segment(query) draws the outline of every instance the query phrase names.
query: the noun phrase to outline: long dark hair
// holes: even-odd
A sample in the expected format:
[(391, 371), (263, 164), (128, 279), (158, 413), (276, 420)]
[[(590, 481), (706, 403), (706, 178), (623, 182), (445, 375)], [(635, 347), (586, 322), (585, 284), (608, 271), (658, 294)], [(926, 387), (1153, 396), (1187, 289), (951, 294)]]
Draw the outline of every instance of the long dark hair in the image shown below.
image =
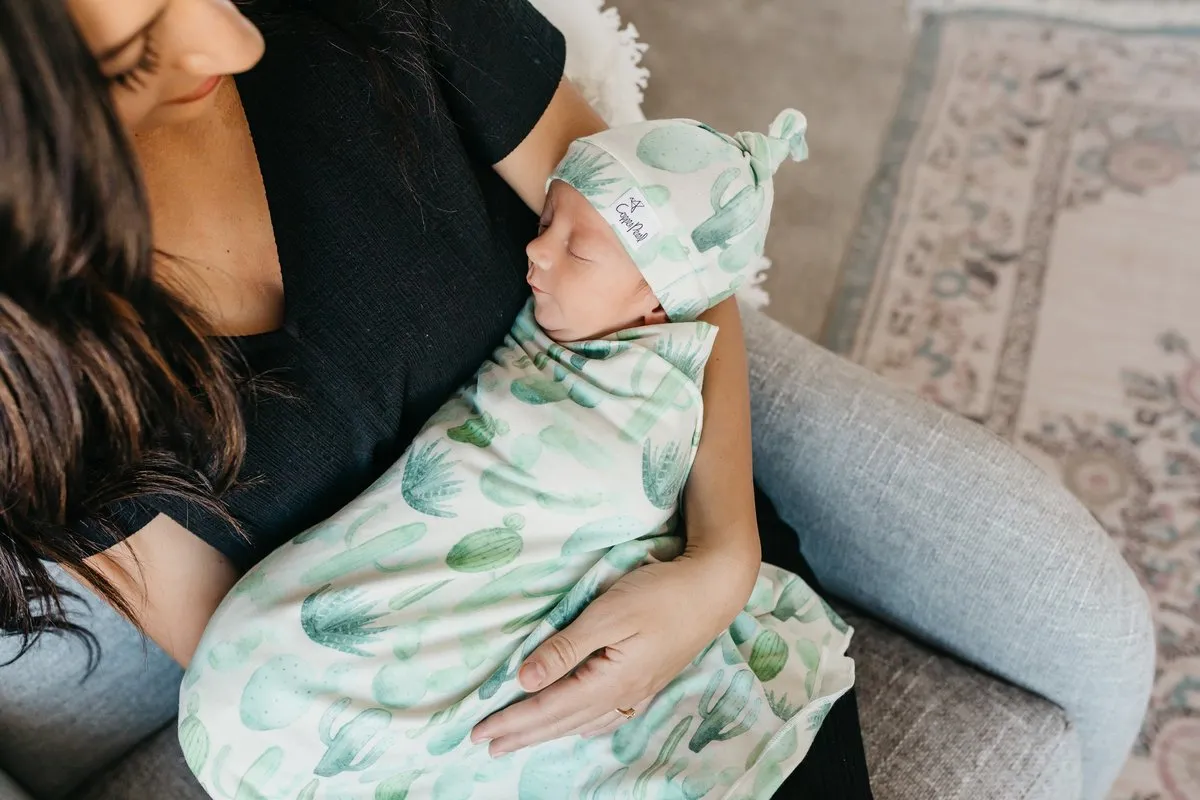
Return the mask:
[[(64, 592), (45, 562), (59, 562), (137, 625), (135, 611), (111, 582), (84, 561), (96, 551), (96, 531), (115, 543), (122, 537), (110, 516), (113, 503), (148, 496), (173, 496), (201, 506), (239, 528), (220, 499), (236, 483), (246, 445), (241, 406), (252, 383), (227, 343), (211, 336), (200, 314), (154, 278), (158, 255), (152, 245), (147, 202), (136, 161), (114, 111), (105, 80), (67, 13), (64, 0), (3, 0), (0, 9), (0, 630), (21, 636), (20, 657), (45, 632), (69, 632), (83, 637), (93, 658), (99, 654), (92, 636), (68, 617)], [(395, 118), (398, 137), (409, 114), (434, 113), (433, 82), (424, 50), (439, 41), (424, 0), (239, 0), (260, 19), (284, 24), (297, 12), (319, 16), (336, 28), (365, 62), (381, 106)], [(416, 77), (417, 93), (396, 91), (395, 75)], [(91, 525), (88, 537), (76, 528), (81, 520)]]
[(238, 382), (220, 341), (210, 338), (200, 315), (156, 281), (147, 203), (136, 162), (110, 102), (107, 85), (60, 0), (8, 0), (0, 5), (0, 533), (0, 626), (23, 637), (19, 656), (45, 631), (85, 632), (66, 617), (64, 595), (44, 561), (59, 562), (131, 619), (136, 615), (111, 583), (83, 561), (96, 550), (73, 526), (85, 519), (117, 535), (105, 519), (111, 503), (145, 495), (178, 495), (224, 515), (218, 497), (233, 484), (245, 449)]

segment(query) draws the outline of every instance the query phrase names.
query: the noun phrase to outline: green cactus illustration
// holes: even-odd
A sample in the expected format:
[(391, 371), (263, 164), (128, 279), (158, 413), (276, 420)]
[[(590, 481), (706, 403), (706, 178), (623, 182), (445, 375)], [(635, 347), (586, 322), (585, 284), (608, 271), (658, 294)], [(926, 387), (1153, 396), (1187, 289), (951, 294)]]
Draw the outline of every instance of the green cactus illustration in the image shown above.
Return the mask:
[(557, 630), (563, 630), (580, 615), (599, 593), (599, 573), (593, 572), (575, 584), (571, 589), (553, 608), (544, 620)]
[(807, 730), (811, 732), (817, 731), (823, 723), (832, 706), (832, 702), (827, 700), (821, 702), (817, 708), (807, 717)]
[(563, 425), (553, 424), (543, 429), (538, 435), (539, 440), (548, 448), (564, 452), (571, 456), (583, 466), (600, 471), (610, 469), (612, 462), (612, 454), (597, 441)]
[(326, 584), (308, 596), (302, 601), (300, 613), (301, 626), (309, 639), (321, 646), (356, 656), (368, 657), (373, 654), (362, 648), (375, 642), (379, 635), (389, 630), (393, 626), (371, 627), (383, 614), (371, 613), (374, 604), (361, 589), (353, 588), (333, 589), (331, 584)]
[(586, 197), (591, 198), (604, 194), (615, 183), (621, 181), (620, 177), (604, 177), (603, 173), (616, 165), (610, 154), (592, 147), (579, 144), (573, 144), (554, 172), (554, 177), (564, 181), (573, 187)]
[(223, 779), (226, 772), (225, 765), (232, 748), (226, 744), (218, 753), (214, 761), (212, 773), (213, 787), (216, 793), (230, 800), (267, 800), (276, 796), (276, 792), (268, 792), (266, 787), (275, 776), (283, 762), (284, 752), (278, 745), (268, 748), (256, 759), (239, 780), (235, 789), (231, 792), (224, 788)]
[(372, 682), (372, 697), (381, 706), (403, 710), (413, 707), (423, 699), (428, 690), (428, 680), (427, 671), (407, 661), (388, 662), (377, 671)]
[(343, 542), (348, 545), (352, 542), (358, 531), (369, 521), (383, 512), (387, 509), (387, 503), (376, 503), (357, 516), (354, 520), (343, 528), (344, 522), (336, 518), (327, 521), (314, 526), (295, 537), (292, 541), (293, 545), (306, 543), (312, 541), (319, 541), (331, 545)]
[(808, 670), (816, 670), (819, 665), (820, 655), (819, 650), (816, 644), (809, 640), (798, 640), (796, 643), (796, 650), (798, 655)]
[(218, 671), (238, 668), (246, 663), (255, 650), (264, 642), (264, 632), (260, 630), (255, 630), (235, 640), (215, 644), (208, 653), (206, 659), (209, 666)]
[(786, 663), (788, 655), (788, 647), (782, 637), (776, 632), (772, 630), (764, 630), (759, 633), (754, 642), (748, 663), (751, 669), (761, 682), (766, 683), (774, 679), (782, 670)]
[(641, 758), (650, 740), (675, 712), (685, 693), (684, 686), (673, 683), (651, 703), (645, 714), (636, 717), (616, 730), (612, 735), (611, 746), (613, 755), (619, 762), (628, 765)]
[(199, 696), (193, 693), (188, 699), (187, 714), (179, 720), (177, 729), (179, 742), (187, 765), (194, 775), (199, 776), (207, 761), (210, 745), (210, 740), (206, 729), (197, 715), (199, 708)]
[(724, 741), (741, 735), (749, 731), (757, 721), (761, 699), (756, 697), (747, 707), (753, 684), (753, 672), (747, 668), (737, 671), (719, 700), (715, 700), (716, 693), (724, 679), (724, 670), (719, 670), (710, 681), (703, 694), (699, 707), (701, 722), (687, 745), (691, 751), (697, 753), (713, 741)]
[(770, 744), (775, 735), (775, 731), (767, 731), (761, 738), (748, 755), (744, 763), (744, 771), (749, 772), (758, 762), (760, 758)]
[(488, 447), (496, 437), (506, 434), (510, 429), (507, 423), (494, 417), (488, 413), (484, 412), (479, 416), (473, 416), (460, 425), (449, 429), (446, 436), (453, 441), (469, 444), (482, 448)]
[(572, 343), (573, 350), (585, 358), (593, 360), (607, 360), (630, 350), (632, 346), (631, 342), (623, 341), (597, 340), (586, 340)]
[(549, 367), (553, 382), (559, 386), (553, 390), (546, 384), (543, 376), (524, 378), (514, 382), (511, 388), (512, 393), (524, 402), (533, 405), (541, 405), (568, 399), (585, 408), (594, 408), (603, 400), (603, 395), (579, 376), (571, 372), (562, 364), (569, 361), (574, 366), (575, 358), (561, 344), (550, 344), (547, 350), (536, 354), (533, 360), (535, 367), (544, 371)]
[(319, 779), (315, 779), (305, 786), (297, 796), (296, 800), (315, 800), (316, 793), (320, 785)]
[(406, 771), (385, 779), (376, 785), (373, 800), (408, 800), (410, 790), (414, 782), (423, 775), (424, 771), (420, 769)]
[(506, 566), (518, 557), (523, 547), (523, 539), (519, 532), (524, 526), (524, 518), (518, 514), (510, 514), (503, 519), (504, 527), (483, 529), (466, 535), (453, 546), (447, 554), (446, 563), (449, 568), (458, 572), (473, 573), (491, 571)]
[(501, 632), (506, 635), (511, 635), (530, 627), (539, 624), (546, 619), (548, 614), (559, 604), (556, 599), (551, 601), (523, 616), (508, 621), (501, 627)]
[(390, 599), (388, 605), (391, 610), (400, 611), (415, 603), (419, 602), (450, 583), (452, 579), (445, 579), (411, 588)]
[(473, 771), (450, 769), (442, 772), (434, 783), (431, 796), (437, 800), (470, 800), (473, 793), (475, 777)]
[(606, 550), (618, 544), (635, 539), (647, 533), (645, 524), (635, 517), (619, 515), (605, 518), (584, 524), (575, 530), (562, 546), (561, 555), (565, 557), (590, 552)]
[(776, 717), (785, 722), (789, 721), (797, 713), (803, 708), (803, 703), (796, 705), (790, 704), (786, 693), (778, 695), (772, 690), (767, 690), (766, 695), (769, 707)]
[(741, 174), (740, 169), (734, 167), (722, 173), (714, 183), (711, 193), (711, 200), (714, 214), (695, 228), (691, 236), (692, 242), (701, 253), (716, 248), (726, 249), (733, 238), (749, 229), (760, 219), (766, 201), (766, 191), (761, 185), (745, 186), (728, 201), (724, 201), (724, 194), (729, 187)]
[(782, 622), (794, 617), (800, 609), (808, 603), (814, 594), (803, 580), (794, 577), (789, 579), (775, 604), (775, 608), (771, 611), (771, 615)]
[(713, 164), (728, 160), (732, 151), (731, 146), (721, 138), (696, 125), (672, 123), (654, 129), (643, 136), (639, 142), (636, 151), (638, 159), (649, 166), (672, 173), (683, 174), (696, 172)]
[(408, 738), (414, 740), (426, 735), (431, 731), (454, 720), (454, 719), (468, 698), (463, 698), (450, 705), (430, 715), (423, 725), (408, 730), (404, 735)]
[[(671, 410), (688, 410), (698, 401), (699, 389), (680, 370), (671, 370), (662, 379), (622, 428), (620, 435), (623, 440), (637, 443), (643, 441), (656, 424)], [(641, 364), (635, 369), (633, 379), (635, 393), (639, 391), (644, 370)]]
[(401, 486), (401, 493), (408, 505), (420, 513), (441, 518), (455, 518), (457, 514), (444, 507), (462, 491), (462, 481), (453, 477), (456, 461), (448, 461), (449, 449), (438, 449), (444, 444), (438, 440), (416, 447), (410, 454), (404, 465)]
[(481, 493), (488, 499), (498, 505), (511, 508), (526, 505), (534, 500), (538, 493), (533, 477), (527, 472), (506, 464), (502, 464), (485, 469), (481, 475), (479, 486)]
[(693, 715), (688, 715), (677, 722), (667, 737), (655, 760), (642, 772), (636, 780), (633, 789), (633, 800), (645, 800), (646, 795), (650, 782), (657, 773), (670, 762), (678, 745), (686, 734), (693, 720)]
[(730, 627), (730, 633), (733, 640), (739, 646), (749, 641), (751, 637), (755, 636), (759, 628), (759, 624), (755, 618), (750, 614), (744, 611), (736, 616)]
[(840, 616), (823, 598), (820, 598), (821, 605), (829, 621), (840, 634), (845, 634), (849, 631), (849, 626)]
[[(344, 697), (332, 704), (323, 715), (318, 726), (318, 733), (327, 750), (312, 772), (320, 777), (331, 777), (347, 771), (360, 772), (372, 766), (391, 745), (393, 739), (385, 734), (392, 720), (392, 713), (378, 707), (364, 710), (334, 731), (334, 726), (339, 718), (352, 702), (349, 697)], [(370, 750), (363, 754), (370, 745)]]
[(576, 783), (576, 774), (580, 768), (577, 760), (572, 758), (529, 758), (524, 763), (518, 781), (516, 796), (520, 800), (561, 800), (565, 796), (570, 796)]
[(732, 637), (721, 635), (718, 640), (720, 644), (722, 658), (725, 664), (730, 666), (741, 665), (745, 664), (745, 658), (739, 650)]
[(674, 797), (680, 800), (700, 800), (709, 794), (717, 785), (721, 774), (709, 767), (687, 776), (682, 783), (672, 784), (677, 788)]
[(535, 499), (538, 505), (545, 510), (567, 513), (583, 513), (603, 503), (605, 499), (604, 493), (597, 491), (582, 491), (572, 494), (543, 491), (538, 493)]
[(257, 731), (277, 730), (289, 726), (303, 715), (315, 698), (325, 690), (321, 675), (298, 657), (291, 655), (277, 655), (255, 670), (242, 692), (239, 708), (241, 721), (247, 728)]
[(480, 698), (486, 700), (492, 698), (507, 681), (516, 676), (517, 668), (513, 666), (510, 659), (499, 665), (480, 686), (477, 692)]
[[(690, 381), (698, 384), (708, 357), (707, 349), (702, 340), (698, 341), (691, 339), (681, 341), (673, 336), (668, 336), (656, 343), (655, 352), (666, 361), (684, 373)], [(706, 325), (705, 331), (712, 330)]]
[(464, 719), (457, 722), (442, 724), (429, 740), (426, 747), (428, 753), (433, 756), (441, 756), (452, 751), (460, 745), (467, 736), (476, 721), (471, 719)]
[(665, 205), (670, 201), (671, 193), (669, 187), (659, 184), (655, 184), (642, 187), (643, 194), (649, 204), (655, 207), (661, 207)]
[(417, 654), (421, 645), (421, 639), (425, 629), (436, 617), (430, 617), (416, 620), (396, 627), (388, 638), (392, 648), (392, 653), (397, 660), (404, 661), (410, 659)]
[(473, 670), (482, 664), (487, 658), (490, 649), (487, 635), (478, 631), (460, 634), (459, 641), (462, 650), (464, 663), (468, 668)]
[(318, 586), (333, 582), (343, 577), (370, 567), (383, 572), (394, 572), (415, 567), (415, 563), (385, 564), (384, 559), (412, 545), (425, 535), (428, 527), (423, 523), (411, 523), (382, 533), (371, 539), (333, 556), (311, 568), (301, 575), (300, 579), (305, 585)]
[[(524, 593), (531, 591), (548, 577), (555, 577), (562, 567), (556, 560), (523, 565), (516, 567), (472, 592), (455, 606), (454, 611), (458, 613), (469, 613), (503, 601), (517, 594), (528, 595)], [(567, 591), (570, 587), (562, 588), (555, 586), (547, 591), (550, 594)]]
[(510, 386), (510, 392), (518, 400), (529, 405), (540, 406), (560, 402), (567, 399), (569, 392), (569, 388), (560, 382), (538, 375), (517, 379)]
[(718, 258), (718, 268), (727, 273), (738, 273), (746, 269), (753, 259), (762, 256), (765, 248), (765, 236), (761, 233), (757, 236), (748, 236), (739, 238), (736, 242), (723, 249)]
[(604, 777), (603, 768), (597, 767), (590, 779), (584, 785), (581, 796), (581, 800), (616, 800), (619, 796), (618, 789), (628, 771), (628, 767), (623, 767)]
[(687, 454), (677, 441), (671, 441), (656, 449), (648, 437), (643, 444), (642, 473), (642, 481), (644, 493), (648, 501), (657, 508), (670, 511), (676, 508), (689, 472), (686, 460)]

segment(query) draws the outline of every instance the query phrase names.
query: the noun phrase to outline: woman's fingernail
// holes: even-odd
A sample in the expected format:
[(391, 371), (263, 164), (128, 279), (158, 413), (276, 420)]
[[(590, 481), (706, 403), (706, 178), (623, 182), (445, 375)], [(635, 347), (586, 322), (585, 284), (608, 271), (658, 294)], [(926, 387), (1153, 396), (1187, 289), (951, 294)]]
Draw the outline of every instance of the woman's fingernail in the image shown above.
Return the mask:
[(523, 687), (532, 690), (539, 688), (544, 680), (545, 672), (542, 666), (536, 663), (530, 663), (521, 668), (519, 681)]

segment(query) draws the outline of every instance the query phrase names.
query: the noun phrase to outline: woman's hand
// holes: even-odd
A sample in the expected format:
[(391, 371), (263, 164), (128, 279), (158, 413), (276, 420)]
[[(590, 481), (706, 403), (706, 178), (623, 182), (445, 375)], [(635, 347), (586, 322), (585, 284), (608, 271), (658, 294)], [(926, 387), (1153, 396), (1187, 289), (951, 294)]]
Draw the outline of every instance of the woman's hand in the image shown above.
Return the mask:
[(538, 693), (479, 722), (471, 736), (473, 742), (491, 741), (489, 752), (494, 756), (573, 734), (594, 735), (611, 730), (627, 720), (616, 708), (631, 708), (643, 713), (649, 701), (683, 670), (727, 626), (746, 604), (759, 566), (754, 552), (743, 550), (688, 551), (674, 561), (647, 565), (631, 572), (594, 600), (572, 624), (543, 643), (522, 665), (518, 677), (523, 690)]

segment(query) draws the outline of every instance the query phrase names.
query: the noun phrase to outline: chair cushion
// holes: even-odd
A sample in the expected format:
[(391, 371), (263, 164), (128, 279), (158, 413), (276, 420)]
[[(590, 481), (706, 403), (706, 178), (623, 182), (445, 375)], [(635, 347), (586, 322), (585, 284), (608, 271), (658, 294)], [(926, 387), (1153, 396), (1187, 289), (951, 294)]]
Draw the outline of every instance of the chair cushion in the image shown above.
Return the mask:
[[(116, 760), (176, 716), (181, 668), (108, 606), (59, 572), (59, 584), (79, 592), (84, 600), (70, 604), (73, 619), (90, 630), (103, 645), (97, 668), (87, 676), (87, 649), (73, 636), (44, 636), (27, 655), (0, 669), (0, 770), (5, 771), (38, 800), (52, 800), (64, 796), (85, 779)], [(16, 639), (11, 637), (0, 637), (0, 666), (18, 652)]]
[(1081, 796), (1081, 762), (1077, 734), (1060, 707), (913, 642), (883, 624), (842, 608), (837, 609), (857, 631), (849, 653), (855, 660), (866, 753), (876, 800), (982, 800), (1019, 797), (1025, 800), (1058, 800)]
[(176, 726), (173, 721), (151, 736), (129, 755), (90, 780), (82, 791), (73, 796), (73, 800), (130, 800), (134, 798), (159, 798), (163, 800), (208, 800), (209, 796), (200, 786), (186, 765), (178, 740)]

